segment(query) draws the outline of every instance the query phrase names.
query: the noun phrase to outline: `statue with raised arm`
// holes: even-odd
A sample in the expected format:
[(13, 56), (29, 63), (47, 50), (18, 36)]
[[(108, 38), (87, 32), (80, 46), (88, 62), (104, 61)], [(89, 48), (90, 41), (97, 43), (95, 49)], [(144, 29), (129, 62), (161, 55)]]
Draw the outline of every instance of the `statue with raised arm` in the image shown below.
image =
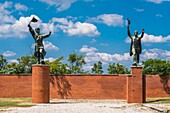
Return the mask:
[(133, 54), (133, 63), (134, 61), (133, 66), (137, 66), (139, 62), (140, 55), (142, 51), (141, 39), (143, 38), (144, 34), (144, 29), (142, 29), (142, 33), (141, 36), (138, 36), (138, 31), (136, 30), (135, 29), (134, 36), (131, 35), (130, 30), (130, 21), (128, 18), (127, 21), (128, 22), (127, 31), (128, 35), (131, 39), (130, 54), (131, 57)]
[(38, 64), (45, 64), (44, 59), (45, 54), (46, 56), (46, 51), (44, 49), (43, 40), (51, 35), (51, 31), (47, 34), (40, 34), (40, 28), (35, 28), (35, 32), (34, 30), (31, 26), (31, 24), (30, 26), (31, 22), (37, 22), (38, 20), (37, 19), (33, 17), (31, 21), (30, 21), (28, 25), (29, 29), (30, 32), (35, 41), (35, 50), (34, 55), (38, 60)]

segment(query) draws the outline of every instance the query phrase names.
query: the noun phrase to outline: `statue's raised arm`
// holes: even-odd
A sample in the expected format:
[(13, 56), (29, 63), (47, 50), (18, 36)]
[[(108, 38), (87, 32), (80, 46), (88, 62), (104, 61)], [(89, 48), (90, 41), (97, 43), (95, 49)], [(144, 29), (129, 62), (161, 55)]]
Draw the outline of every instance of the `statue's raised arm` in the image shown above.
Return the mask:
[(140, 38), (143, 38), (144, 34), (144, 29), (142, 29), (142, 32)]
[(34, 39), (35, 39), (35, 32), (31, 26), (30, 23), (28, 24), (29, 30), (30, 32)]
[(128, 23), (127, 28), (127, 33), (130, 38), (132, 38), (132, 36), (130, 32), (130, 21), (131, 20), (127, 19), (127, 25)]
[(51, 35), (51, 31), (47, 34), (42, 34), (41, 36), (44, 38), (46, 38), (50, 36)]

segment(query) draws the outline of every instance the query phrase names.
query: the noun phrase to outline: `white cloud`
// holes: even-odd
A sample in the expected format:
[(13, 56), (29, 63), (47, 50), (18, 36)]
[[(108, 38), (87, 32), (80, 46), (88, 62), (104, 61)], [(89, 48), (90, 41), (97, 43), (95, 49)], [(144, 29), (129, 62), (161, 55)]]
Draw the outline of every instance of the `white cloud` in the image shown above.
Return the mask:
[(28, 34), (29, 30), (28, 32), (28, 24), (32, 18), (32, 17), (36, 17), (39, 21), (36, 25), (32, 25), (38, 27), (39, 27), (41, 22), (41, 21), (36, 15), (32, 15), (29, 17), (20, 17), (20, 19), (15, 21), (16, 22), (9, 24), (11, 23), (5, 23), (2, 25), (0, 27), (1, 31), (0, 29), (0, 38), (11, 38), (15, 37), (20, 38), (25, 38)]
[(7, 51), (2, 54), (2, 55), (6, 57), (11, 57), (16, 55), (17, 54), (11, 51)]
[(78, 0), (38, 0), (45, 3), (51, 6), (54, 6), (52, 5), (56, 6), (57, 10), (58, 11), (60, 11), (58, 12), (66, 10), (70, 8), (72, 3), (76, 2)]
[(16, 2), (15, 7), (12, 2), (7, 2), (7, 1), (2, 4), (1, 2), (0, 5), (0, 30), (1, 28), (0, 33), (0, 39), (11, 38), (15, 38), (13, 37), (20, 38), (25, 38), (29, 33), (28, 28), (28, 24), (32, 18), (33, 17), (37, 18), (39, 20), (36, 24), (32, 24), (33, 27), (41, 27), (43, 32), (45, 31), (46, 32), (50, 30), (53, 32), (54, 31), (55, 31), (54, 27), (52, 23), (42, 23), (42, 22), (39, 18), (39, 17), (35, 15), (31, 15), (30, 17), (20, 17), (18, 21), (15, 17), (12, 16), (12, 12), (14, 11), (10, 11), (13, 9), (14, 6), (17, 10), (27, 10), (26, 6), (19, 4), (21, 3), (17, 3)]
[(85, 61), (88, 63), (94, 63), (100, 61), (104, 64), (107, 64), (112, 62), (125, 61), (129, 61), (130, 58), (129, 53), (124, 53), (123, 55), (117, 54), (113, 54), (98, 52), (98, 51), (97, 49), (93, 47), (89, 47), (86, 45), (84, 45), (80, 50), (80, 52), (85, 52)]
[[(93, 47), (89, 47), (86, 45), (84, 45), (80, 50), (80, 52), (85, 52), (85, 60), (87, 63), (88, 64), (83, 67), (86, 70), (91, 70), (91, 69), (93, 66), (93, 64), (99, 62), (97, 61), (101, 61), (103, 64), (103, 66), (105, 66), (109, 64), (110, 63), (118, 63), (122, 64), (126, 66), (128, 65), (129, 67), (132, 63), (133, 65), (133, 57), (130, 56), (129, 53), (117, 54), (119, 53), (112, 54), (100, 52), (95, 48)], [(151, 58), (154, 59), (159, 59), (170, 60), (170, 51), (166, 50), (165, 50), (154, 48), (155, 49), (151, 49), (147, 50), (145, 48), (142, 52), (142, 54), (140, 56), (140, 62), (143, 61), (145, 61)]]
[(8, 60), (8, 62), (9, 64), (14, 63), (20, 63), (16, 60), (18, 59), (10, 59), (12, 60)]
[(123, 17), (122, 15), (114, 14), (103, 14), (96, 17), (90, 18), (86, 21), (89, 22), (102, 23), (107, 25), (108, 26), (115, 26), (113, 27), (117, 26), (121, 26), (122, 27), (124, 22)]
[(53, 35), (53, 33), (58, 31), (58, 29), (59, 28), (55, 27), (54, 23), (42, 23), (42, 32), (45, 33), (49, 33), (50, 30), (52, 33)]
[(87, 45), (83, 45), (83, 46), (80, 50), (80, 52), (85, 52), (90, 53), (88, 52), (93, 52), (97, 51), (97, 49), (93, 47), (88, 48), (88, 46)]
[(84, 64), (86, 65), (83, 65), (83, 69), (86, 71), (90, 71), (93, 67), (93, 65), (88, 64)]
[(170, 2), (170, 0), (145, 0), (148, 2), (152, 2), (158, 4), (162, 3), (163, 2)]
[(50, 58), (46, 58), (43, 60), (47, 61), (48, 60), (50, 62), (52, 62), (56, 60), (56, 58), (48, 57)]
[(50, 42), (49, 41), (45, 41), (43, 42), (44, 46), (44, 49), (48, 51), (53, 51), (51, 50), (55, 51), (58, 51), (60, 49), (54, 45)]
[(0, 24), (7, 23), (5, 22), (11, 23), (13, 23), (17, 20), (11, 15), (9, 15), (13, 12), (8, 9), (12, 8), (12, 4), (14, 3), (10, 2), (5, 1), (7, 2), (2, 3), (4, 4), (0, 3)]
[(17, 20), (12, 16), (10, 15), (6, 15), (0, 14), (0, 23), (13, 23)]
[(71, 36), (77, 35), (80, 36), (87, 36), (91, 37), (100, 35), (100, 32), (98, 31), (96, 26), (92, 24), (88, 23), (84, 23), (78, 22), (75, 23), (70, 20), (68, 20), (65, 18), (53, 18), (47, 23), (42, 23), (41, 19), (37, 16), (36, 15), (32, 15), (29, 17), (20, 17), (20, 19), (19, 20), (15, 20), (15, 22), (11, 23), (5, 23), (1, 25), (0, 26), (0, 38), (11, 38), (15, 37), (20, 38), (24, 38), (30, 35), (28, 28), (28, 24), (33, 17), (37, 18), (38, 20), (39, 21), (35, 23), (31, 23), (31, 24), (33, 28), (39, 27), (43, 30), (40, 30), (44, 33), (48, 33), (49, 31), (53, 31), (51, 32), (54, 33), (60, 30), (61, 30), (65, 33)]
[(2, 9), (9, 8), (11, 8), (13, 3), (11, 2), (6, 1), (2, 4), (1, 2), (0, 4)]
[(52, 18), (51, 23), (53, 23), (53, 24), (55, 31), (61, 30), (65, 33), (71, 36), (86, 36), (91, 37), (100, 35), (100, 32), (98, 31), (96, 26), (92, 24), (84, 22), (83, 23), (78, 21), (74, 23), (72, 19), (75, 19), (73, 18)]
[[(35, 23), (37, 24), (31, 23), (31, 24), (33, 28), (37, 27), (41, 27), (40, 28), (43, 33), (48, 33), (49, 31), (53, 31), (51, 32), (54, 33), (60, 30), (61, 30), (65, 33), (71, 36), (76, 36), (74, 35), (82, 36), (86, 36), (91, 37), (100, 35), (100, 32), (98, 31), (96, 26), (92, 24), (84, 22), (83, 23), (78, 21), (76, 22), (72, 22), (76, 20), (75, 19), (74, 17), (60, 18), (53, 18), (47, 23), (42, 23), (41, 19), (37, 16), (36, 15), (32, 15), (28, 17), (20, 17), (19, 20), (18, 20), (11, 15), (12, 12), (8, 10), (10, 9), (8, 8), (12, 8), (12, 2), (6, 2), (2, 4), (0, 3), (0, 25), (0, 39), (11, 38), (25, 38), (30, 35), (28, 28), (28, 24), (33, 17), (37, 18), (38, 20), (39, 21)], [(19, 4), (15, 4), (15, 7), (19, 10), (26, 10), (26, 6), (22, 5), (18, 3)]]
[(72, 35), (87, 36), (92, 37), (93, 36), (97, 36), (101, 34), (99, 33), (96, 26), (92, 24), (88, 23), (86, 23), (76, 22), (75, 24), (71, 23), (69, 23), (68, 27), (66, 29), (62, 30), (69, 35), (71, 35), (72, 37)]
[(18, 11), (22, 10), (27, 11), (28, 9), (26, 6), (19, 3), (16, 3), (14, 6), (12, 2), (9, 2), (7, 1), (3, 3), (0, 3), (0, 22), (1, 24), (8, 23), (15, 23), (16, 19), (16, 18), (11, 15), (14, 11), (13, 10), (13, 6), (16, 10), (20, 10)]
[(22, 11), (20, 10), (27, 11), (28, 9), (28, 7), (19, 3), (16, 3), (14, 6), (16, 10)]
[(143, 12), (144, 10), (145, 9), (133, 8), (138, 12)]
[(154, 59), (159, 59), (170, 60), (170, 51), (166, 50), (159, 49), (157, 48), (153, 48), (155, 49), (150, 49), (148, 50), (144, 49), (141, 55), (141, 60), (144, 61), (151, 58)]
[[(162, 35), (159, 36), (149, 35), (146, 33), (145, 33), (143, 38), (142, 39), (142, 43), (159, 43), (166, 42), (170, 40), (170, 35), (169, 35), (165, 37), (161, 36)], [(131, 40), (128, 36), (125, 40), (126, 43), (130, 43), (131, 41)]]
[(55, 22), (56, 22), (63, 25), (68, 25), (69, 23), (67, 19), (65, 18), (52, 18), (52, 21)]

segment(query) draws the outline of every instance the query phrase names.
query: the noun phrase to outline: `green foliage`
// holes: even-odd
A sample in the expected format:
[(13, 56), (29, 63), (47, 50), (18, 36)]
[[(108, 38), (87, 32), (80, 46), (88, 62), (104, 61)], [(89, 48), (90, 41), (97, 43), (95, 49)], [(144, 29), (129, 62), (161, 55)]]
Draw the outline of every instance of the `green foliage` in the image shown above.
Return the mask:
[[(85, 72), (83, 69), (83, 65), (87, 64), (86, 63), (84, 59), (84, 55), (78, 55), (74, 53), (75, 54), (70, 54), (68, 60), (69, 64), (64, 64), (63, 65), (62, 60), (64, 60), (64, 57), (57, 58), (56, 60), (52, 62), (46, 61), (46, 64), (50, 65), (50, 70), (51, 74), (90, 74), (90, 72)], [(6, 59), (0, 53), (0, 73), (15, 74), (27, 73), (31, 73), (32, 71), (32, 64), (36, 64), (37, 63), (37, 59), (33, 56), (22, 56), (22, 57), (17, 59), (18, 63), (14, 63), (8, 64)], [(152, 74), (165, 75), (169, 75), (170, 73), (170, 60), (169, 62), (165, 60), (155, 59), (150, 59), (142, 63), (143, 65), (143, 74)], [(114, 64), (109, 64), (107, 70), (109, 74), (128, 74), (130, 73), (129, 70), (122, 65), (118, 63), (117, 64), (113, 63)], [(103, 73), (102, 68), (102, 62), (99, 61), (98, 63), (95, 63), (92, 69), (92, 73), (98, 74), (102, 74)]]
[(103, 73), (102, 68), (102, 62), (99, 61), (97, 64), (95, 62), (93, 68), (92, 69), (92, 73), (98, 74), (102, 74)]
[(129, 68), (126, 68), (122, 65), (118, 63), (117, 64), (113, 63), (111, 64), (109, 64), (107, 70), (109, 74), (128, 74), (131, 72), (127, 69)]
[(70, 54), (68, 60), (69, 64), (70, 62), (68, 69), (69, 67), (70, 74), (80, 74), (85, 73), (83, 69), (82, 68), (84, 64), (86, 64), (85, 60), (84, 59), (84, 55), (78, 55), (74, 53), (75, 54)]
[(32, 71), (32, 64), (36, 64), (37, 61), (35, 57), (33, 56), (22, 56), (22, 57), (17, 59), (18, 63), (15, 63), (7, 64), (6, 68), (7, 66), (7, 72), (6, 73), (14, 74), (17, 73), (15, 74), (27, 73), (31, 73)]
[(19, 65), (16, 65), (18, 64), (14, 62), (10, 64), (7, 64), (7, 72), (5, 73), (12, 74), (18, 74), (23, 72), (23, 68), (21, 67), (21, 70)]
[(46, 61), (46, 65), (47, 63), (50, 67), (50, 73), (53, 74), (61, 74), (59, 75), (64, 74), (68, 74), (69, 72), (67, 68), (68, 67), (67, 64), (64, 64), (60, 61), (65, 59), (63, 58), (65, 57), (59, 57), (61, 58), (57, 58), (56, 60), (52, 62)]
[(144, 65), (143, 72), (143, 74), (152, 74), (155, 75), (153, 74), (164, 75), (169, 75), (170, 73), (170, 62), (169, 62), (165, 60), (156, 59), (152, 60), (154, 59), (150, 59), (144, 62), (141, 63)]
[(0, 73), (5, 73), (6, 71), (7, 60), (3, 57), (4, 56), (0, 54)]

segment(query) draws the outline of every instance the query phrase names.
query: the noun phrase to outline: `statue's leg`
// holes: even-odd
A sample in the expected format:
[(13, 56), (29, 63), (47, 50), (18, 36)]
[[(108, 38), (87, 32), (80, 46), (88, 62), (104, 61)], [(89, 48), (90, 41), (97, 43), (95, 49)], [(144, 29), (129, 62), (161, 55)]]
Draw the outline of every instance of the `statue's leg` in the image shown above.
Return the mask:
[(38, 64), (40, 64), (40, 50), (38, 50), (37, 53)]
[(41, 47), (40, 52), (40, 64), (45, 64), (44, 59), (44, 51)]
[(37, 59), (38, 60), (38, 64), (40, 64), (40, 62), (39, 55), (40, 55), (38, 46), (35, 44), (35, 50), (34, 55)]
[(134, 54), (133, 56), (133, 60), (135, 65), (137, 64), (137, 54)]
[(39, 51), (35, 51), (34, 54), (34, 55), (36, 58), (38, 62), (36, 63), (40, 64), (39, 53)]
[(137, 63), (139, 63), (139, 62), (140, 57), (138, 53), (137, 55)]
[(133, 54), (133, 60), (134, 64), (132, 65), (137, 66), (137, 57), (136, 50), (133, 46), (132, 50)]

